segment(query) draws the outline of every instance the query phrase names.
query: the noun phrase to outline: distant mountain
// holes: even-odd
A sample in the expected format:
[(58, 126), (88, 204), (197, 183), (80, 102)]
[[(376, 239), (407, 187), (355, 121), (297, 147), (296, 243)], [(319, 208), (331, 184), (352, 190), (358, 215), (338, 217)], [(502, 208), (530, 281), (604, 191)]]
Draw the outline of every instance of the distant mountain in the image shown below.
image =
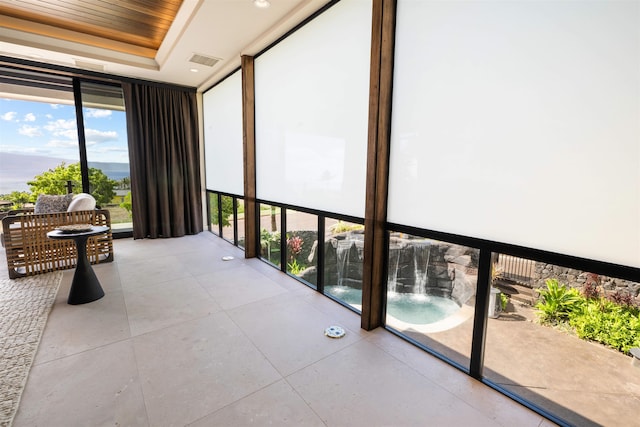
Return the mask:
[[(13, 191), (29, 191), (29, 186), (25, 183), (31, 180), (36, 176), (63, 163), (67, 164), (76, 163), (77, 160), (62, 159), (43, 156), (14, 154), (8, 153), (0, 153), (0, 194), (7, 194)], [(89, 162), (89, 167), (100, 169), (111, 179), (118, 180), (129, 176), (129, 165), (125, 163), (93, 162)]]
[(130, 176), (129, 163), (98, 162), (88, 162), (88, 166), (91, 168), (100, 169), (106, 175), (111, 179), (118, 181), (126, 177)]

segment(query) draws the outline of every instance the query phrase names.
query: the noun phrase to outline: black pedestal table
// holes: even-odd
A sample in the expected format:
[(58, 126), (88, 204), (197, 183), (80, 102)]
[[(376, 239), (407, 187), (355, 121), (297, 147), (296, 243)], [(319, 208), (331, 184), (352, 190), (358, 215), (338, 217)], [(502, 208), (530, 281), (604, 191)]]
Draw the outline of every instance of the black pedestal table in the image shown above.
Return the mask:
[(70, 290), (67, 302), (73, 305), (88, 303), (100, 299), (105, 295), (103, 290), (87, 257), (86, 248), (87, 238), (106, 233), (110, 228), (106, 226), (91, 226), (90, 231), (68, 232), (59, 230), (55, 230), (47, 233), (47, 237), (53, 239), (73, 239), (77, 249), (77, 263)]

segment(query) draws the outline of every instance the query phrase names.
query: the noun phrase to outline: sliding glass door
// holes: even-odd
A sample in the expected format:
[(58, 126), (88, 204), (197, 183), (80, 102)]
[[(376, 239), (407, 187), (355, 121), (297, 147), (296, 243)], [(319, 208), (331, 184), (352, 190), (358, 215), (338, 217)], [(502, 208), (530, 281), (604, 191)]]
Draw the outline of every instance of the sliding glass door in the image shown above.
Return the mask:
[(89, 191), (96, 199), (101, 208), (110, 210), (112, 225), (114, 232), (132, 231), (130, 174), (126, 127), (126, 118), (123, 95), (120, 87), (82, 81), (81, 86), (82, 112), (82, 119), (84, 126), (84, 150), (86, 154), (89, 185)]
[(122, 235), (132, 231), (130, 181), (125, 111), (121, 87), (86, 81), (75, 78), (2, 66), (0, 70), (0, 133), (2, 137), (0, 145), (0, 210), (30, 207), (38, 194), (91, 193), (100, 207), (110, 210), (114, 235)]

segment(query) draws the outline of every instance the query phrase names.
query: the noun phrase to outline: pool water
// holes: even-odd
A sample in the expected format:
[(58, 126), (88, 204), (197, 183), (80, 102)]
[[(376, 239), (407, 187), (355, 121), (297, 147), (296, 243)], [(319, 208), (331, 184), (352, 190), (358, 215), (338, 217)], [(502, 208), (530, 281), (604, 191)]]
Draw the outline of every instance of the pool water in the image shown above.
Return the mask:
[(403, 293), (387, 292), (387, 313), (391, 315), (397, 319), (410, 324), (430, 324), (444, 319), (454, 314), (460, 310), (460, 306), (454, 301), (448, 298), (436, 296), (407, 293)]
[(324, 289), (325, 293), (333, 296), (351, 305), (362, 306), (362, 292), (361, 290), (346, 286), (333, 285), (331, 286), (325, 286)]
[[(454, 301), (448, 298), (436, 296), (405, 293), (387, 292), (387, 313), (399, 320), (411, 324), (422, 325), (437, 322), (454, 314), (460, 310), (460, 306)], [(360, 290), (345, 286), (325, 286), (325, 292), (351, 305), (361, 306), (362, 302), (362, 291)]]

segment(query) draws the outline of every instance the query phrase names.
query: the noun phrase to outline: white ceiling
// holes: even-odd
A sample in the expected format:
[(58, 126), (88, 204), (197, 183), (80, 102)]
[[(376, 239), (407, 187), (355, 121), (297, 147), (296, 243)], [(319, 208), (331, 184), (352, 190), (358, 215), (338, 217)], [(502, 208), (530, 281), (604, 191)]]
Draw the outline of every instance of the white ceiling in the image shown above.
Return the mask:
[[(257, 8), (251, 0), (184, 0), (175, 20), (157, 53), (155, 60), (89, 46), (2, 27), (2, 20), (7, 18), (0, 15), (0, 55), (77, 68), (83, 68), (117, 75), (178, 84), (205, 90), (240, 65), (240, 55), (254, 55), (325, 5), (330, 0), (270, 0), (271, 6), (267, 8)], [(193, 54), (205, 55), (221, 59), (213, 68), (188, 62)]]

